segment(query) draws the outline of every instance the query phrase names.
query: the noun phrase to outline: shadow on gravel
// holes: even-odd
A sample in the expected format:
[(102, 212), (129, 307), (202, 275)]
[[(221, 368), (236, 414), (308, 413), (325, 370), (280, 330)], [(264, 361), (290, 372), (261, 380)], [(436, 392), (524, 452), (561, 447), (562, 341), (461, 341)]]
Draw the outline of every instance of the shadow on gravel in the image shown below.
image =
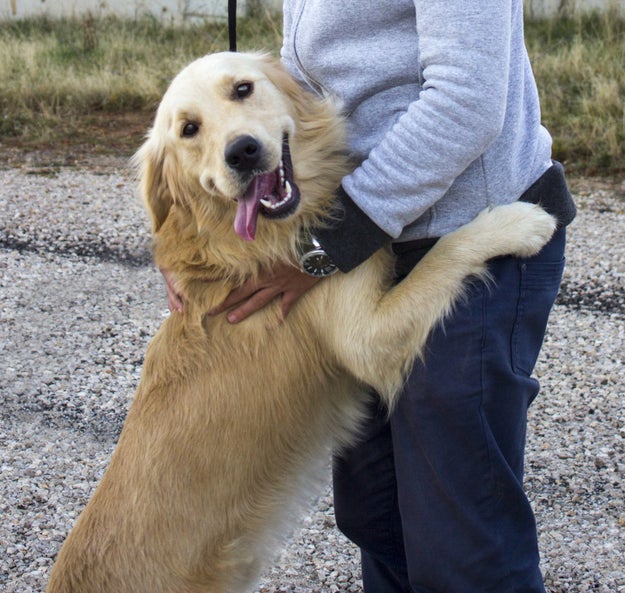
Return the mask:
[(130, 267), (144, 267), (152, 264), (152, 257), (150, 251), (146, 248), (133, 252), (122, 247), (112, 247), (103, 240), (88, 243), (84, 242), (73, 242), (64, 240), (63, 245), (48, 244), (44, 245), (38, 241), (7, 236), (4, 231), (0, 228), (0, 248), (23, 253), (43, 253), (64, 256), (75, 256), (95, 259), (99, 262), (114, 263)]
[[(64, 237), (60, 244), (46, 243), (33, 239), (23, 239), (7, 234), (7, 229), (0, 229), (0, 248), (25, 253), (45, 253), (63, 256), (74, 256), (94, 259), (99, 262), (114, 263), (129, 267), (145, 267), (151, 265), (152, 257), (148, 247), (136, 250), (130, 250), (123, 247), (109, 245), (104, 239), (88, 242), (83, 241), (73, 242)], [(625, 317), (625, 293), (618, 287), (612, 288), (573, 283), (564, 280), (555, 304), (576, 310), (583, 310)]]
[(607, 314), (621, 318), (625, 318), (625, 292), (619, 286), (611, 287), (606, 287), (594, 286), (586, 284), (578, 284), (564, 281), (561, 286), (560, 292), (556, 300), (556, 304), (575, 310), (581, 310)]

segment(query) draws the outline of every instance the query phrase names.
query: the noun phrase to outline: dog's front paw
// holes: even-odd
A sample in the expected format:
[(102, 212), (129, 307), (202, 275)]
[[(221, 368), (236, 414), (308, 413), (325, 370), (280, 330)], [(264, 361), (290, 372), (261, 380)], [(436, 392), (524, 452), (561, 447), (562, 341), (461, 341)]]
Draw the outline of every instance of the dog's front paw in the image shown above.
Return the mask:
[(551, 238), (557, 226), (556, 219), (538, 205), (518, 201), (511, 204), (496, 207), (487, 213), (491, 220), (493, 232), (493, 244), (501, 243), (505, 253), (522, 257), (529, 257), (535, 255)]

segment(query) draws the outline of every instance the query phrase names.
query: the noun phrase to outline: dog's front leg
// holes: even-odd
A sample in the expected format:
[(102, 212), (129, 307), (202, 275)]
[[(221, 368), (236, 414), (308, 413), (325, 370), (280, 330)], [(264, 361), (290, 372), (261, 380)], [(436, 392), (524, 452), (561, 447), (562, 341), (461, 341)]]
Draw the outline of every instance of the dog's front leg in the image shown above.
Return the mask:
[(486, 262), (490, 258), (507, 254), (514, 254), (525, 257), (535, 254), (550, 239), (555, 227), (554, 219), (537, 206), (518, 202), (511, 205), (498, 207), (480, 214), (474, 221), (441, 239), (412, 271), (404, 281), (385, 292), (382, 268), (389, 265), (380, 254), (364, 264), (343, 279), (349, 291), (337, 291), (330, 305), (338, 310), (332, 315), (333, 325), (325, 328), (340, 362), (358, 379), (371, 386), (392, 405), (394, 397), (402, 387), (404, 379), (415, 358), (420, 355), (430, 332), (451, 310), (462, 294), (468, 277), (482, 278), (487, 272)]

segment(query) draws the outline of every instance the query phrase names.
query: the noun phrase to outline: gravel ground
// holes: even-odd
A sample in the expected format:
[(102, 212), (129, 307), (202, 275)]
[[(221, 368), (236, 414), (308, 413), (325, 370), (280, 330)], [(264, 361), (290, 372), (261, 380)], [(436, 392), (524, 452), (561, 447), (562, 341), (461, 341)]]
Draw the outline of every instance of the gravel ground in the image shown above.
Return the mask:
[[(134, 195), (134, 183), (124, 168), (47, 170), (22, 168), (0, 170), (0, 473), (0, 592), (5, 593), (42, 592), (50, 566), (67, 532), (89, 498), (109, 459), (138, 378), (147, 341), (167, 314), (162, 278), (150, 263), (147, 219)], [(527, 487), (537, 515), (545, 578), (550, 593), (625, 593), (625, 215), (624, 185), (619, 190), (591, 189), (577, 192), (579, 216), (570, 229), (570, 247), (565, 280), (536, 373), (544, 391), (532, 408), (527, 457)], [(305, 593), (361, 590), (356, 550), (335, 530), (330, 489), (328, 483), (259, 586), (259, 592), (298, 591)]]

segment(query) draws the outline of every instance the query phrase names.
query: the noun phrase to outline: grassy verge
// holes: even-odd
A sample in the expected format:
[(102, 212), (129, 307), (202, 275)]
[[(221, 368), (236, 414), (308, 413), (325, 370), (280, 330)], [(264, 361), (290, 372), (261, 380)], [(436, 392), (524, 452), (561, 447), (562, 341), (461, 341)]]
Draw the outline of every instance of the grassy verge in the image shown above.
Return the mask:
[[(112, 18), (95, 19), (88, 18), (56, 21), (44, 19), (0, 23), (0, 139), (10, 143), (57, 142), (81, 134), (104, 119), (122, 119), (132, 113), (145, 114), (146, 122), (172, 76), (185, 64), (203, 54), (227, 49), (227, 28), (224, 22), (173, 28), (153, 19), (129, 21)], [(618, 175), (625, 171), (625, 21), (608, 14), (527, 22), (526, 38), (540, 90), (544, 121), (554, 137), (554, 154), (572, 170), (585, 174)], [(277, 17), (266, 16), (239, 22), (239, 48), (275, 50), (279, 47), (281, 23)]]
[[(105, 113), (114, 115), (128, 112), (153, 110), (172, 76), (191, 60), (204, 54), (228, 49), (227, 27), (224, 22), (177, 28), (163, 25), (155, 19), (129, 20), (85, 17), (81, 19), (52, 20), (45, 18), (0, 24), (0, 111), (0, 138), (18, 137), (45, 141), (73, 131), (73, 125), (86, 116)], [(242, 21), (239, 25), (240, 49), (273, 49), (278, 47), (281, 23), (268, 17), (251, 21)]]
[(604, 14), (596, 14), (580, 17), (528, 22), (526, 26), (526, 40), (539, 87), (544, 122), (554, 136), (554, 153), (557, 158), (567, 163), (569, 168), (586, 174), (605, 175), (622, 175), (625, 171), (625, 21), (609, 11)]

